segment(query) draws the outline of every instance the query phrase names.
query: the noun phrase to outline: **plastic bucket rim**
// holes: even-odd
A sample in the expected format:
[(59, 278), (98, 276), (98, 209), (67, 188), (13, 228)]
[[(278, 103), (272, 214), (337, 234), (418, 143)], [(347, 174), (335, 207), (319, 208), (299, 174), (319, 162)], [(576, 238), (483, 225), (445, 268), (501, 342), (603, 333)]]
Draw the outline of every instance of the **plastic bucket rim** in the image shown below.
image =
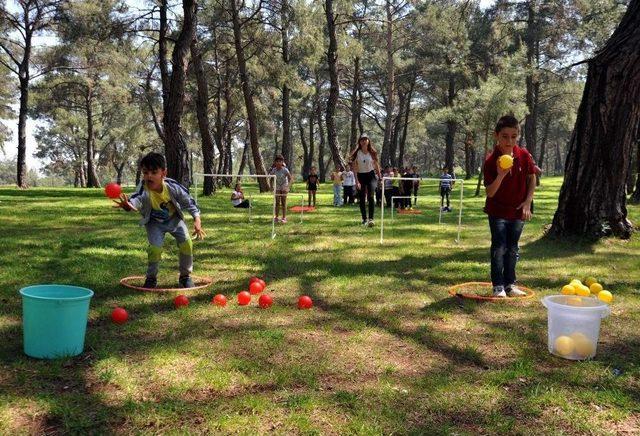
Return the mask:
[[(90, 289), (83, 287), (73, 285), (59, 284), (40, 284), (36, 285), (33, 285), (22, 288), (19, 291), (22, 297), (24, 297), (41, 300), (66, 301), (79, 301), (89, 299), (94, 296), (94, 292)], [(50, 297), (44, 296), (32, 295), (26, 292), (30, 289), (42, 287), (46, 287), (47, 286), (54, 286), (64, 288), (71, 288), (79, 290), (87, 291), (89, 293), (86, 295), (75, 297)]]
[[(600, 313), (601, 317), (607, 317), (610, 313), (610, 308), (608, 304), (603, 302), (599, 300), (596, 302), (600, 305), (594, 306), (571, 306), (563, 304), (558, 303), (552, 300), (553, 297), (566, 297), (565, 295), (559, 294), (555, 294), (553, 295), (549, 295), (542, 298), (541, 302), (548, 310), (552, 307), (554, 308), (571, 311), (591, 313)], [(587, 297), (580, 297), (583, 298), (589, 298)], [(550, 307), (548, 305), (548, 304), (552, 306)]]

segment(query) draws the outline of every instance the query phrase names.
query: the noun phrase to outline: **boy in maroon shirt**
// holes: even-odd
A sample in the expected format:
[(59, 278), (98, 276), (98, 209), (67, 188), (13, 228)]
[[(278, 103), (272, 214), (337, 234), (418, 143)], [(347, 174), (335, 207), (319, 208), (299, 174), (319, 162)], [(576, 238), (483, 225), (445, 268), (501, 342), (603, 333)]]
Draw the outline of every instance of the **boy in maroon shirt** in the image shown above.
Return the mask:
[[(495, 128), (496, 147), (484, 164), (484, 183), (487, 196), (484, 211), (488, 214), (491, 233), (491, 277), (493, 288), (493, 295), (497, 297), (512, 297), (526, 294), (515, 286), (516, 278), (515, 269), (518, 258), (518, 243), (525, 222), (531, 218), (531, 205), (536, 184), (535, 170), (533, 160), (529, 152), (516, 146), (519, 135), (519, 123), (515, 117), (509, 115), (501, 117)], [(513, 157), (513, 167), (502, 170), (497, 161), (503, 154)]]

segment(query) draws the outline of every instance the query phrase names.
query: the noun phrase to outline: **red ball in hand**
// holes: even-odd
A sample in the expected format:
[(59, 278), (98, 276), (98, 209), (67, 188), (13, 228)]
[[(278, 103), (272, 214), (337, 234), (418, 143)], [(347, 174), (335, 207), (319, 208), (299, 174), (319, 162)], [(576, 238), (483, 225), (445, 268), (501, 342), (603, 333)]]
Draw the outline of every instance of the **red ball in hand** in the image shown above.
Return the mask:
[(227, 300), (225, 296), (221, 294), (216, 294), (218, 295), (215, 295), (212, 301), (212, 303), (216, 305), (221, 307), (225, 307), (227, 303)]
[(117, 324), (125, 324), (128, 319), (128, 314), (126, 310), (124, 308), (116, 307), (112, 312), (111, 317), (112, 321)]
[(189, 301), (187, 297), (184, 295), (178, 295), (174, 300), (174, 305), (176, 308), (185, 307), (189, 305)]
[(260, 281), (256, 281), (252, 283), (251, 283), (249, 287), (249, 290), (250, 294), (255, 295), (261, 293), (264, 289), (264, 285), (259, 282)]
[(121, 194), (122, 190), (120, 185), (112, 182), (113, 183), (108, 183), (105, 187), (105, 192), (106, 196), (112, 199), (114, 199), (118, 198)]
[(244, 305), (248, 305), (251, 301), (251, 295), (249, 292), (245, 291), (240, 291), (242, 292), (238, 293), (237, 298), (238, 304), (244, 306)]
[(273, 300), (271, 296), (267, 294), (264, 294), (259, 297), (258, 303), (259, 307), (264, 309), (269, 308), (273, 304)]
[(299, 297), (298, 304), (298, 308), (301, 309), (309, 309), (313, 306), (313, 302), (311, 298), (308, 296), (304, 295), (304, 296)]

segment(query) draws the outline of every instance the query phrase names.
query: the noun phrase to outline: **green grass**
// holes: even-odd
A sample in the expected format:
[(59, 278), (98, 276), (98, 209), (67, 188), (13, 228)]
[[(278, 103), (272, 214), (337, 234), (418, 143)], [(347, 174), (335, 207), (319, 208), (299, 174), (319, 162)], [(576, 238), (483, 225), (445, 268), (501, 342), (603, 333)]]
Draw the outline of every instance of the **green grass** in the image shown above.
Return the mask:
[[(191, 306), (178, 312), (172, 308), (173, 295), (144, 294), (120, 287), (120, 277), (144, 274), (146, 238), (136, 215), (113, 210), (100, 190), (0, 188), (1, 243), (0, 270), (0, 434), (57, 433), (137, 433), (419, 434), (607, 434), (640, 432), (640, 297), (640, 243), (636, 234), (629, 242), (609, 238), (598, 243), (549, 241), (542, 236), (554, 213), (561, 179), (545, 179), (536, 195), (536, 214), (522, 236), (519, 281), (542, 295), (556, 293), (570, 278), (594, 275), (616, 296), (612, 316), (603, 321), (596, 359), (586, 362), (571, 362), (548, 355), (546, 341), (546, 312), (537, 299), (522, 303), (481, 304), (449, 298), (446, 289), (455, 283), (489, 280), (489, 234), (481, 198), (465, 197), (461, 243), (455, 244), (457, 213), (446, 214), (440, 226), (429, 199), (421, 200), (427, 214), (385, 220), (385, 245), (379, 245), (379, 211), (374, 229), (361, 228), (357, 207), (332, 208), (330, 184), (321, 186), (318, 212), (305, 214), (303, 225), (293, 213), (272, 241), (268, 200), (258, 200), (252, 224), (244, 211), (231, 209), (228, 190), (200, 200), (208, 239), (195, 243), (195, 274), (211, 276), (215, 283), (207, 290), (190, 292)], [(85, 286), (94, 290), (84, 354), (77, 357), (52, 361), (33, 360), (22, 353), (21, 302), (17, 291), (27, 285), (54, 282)], [(265, 276), (275, 303), (270, 310), (238, 306), (233, 299), (252, 275)], [(177, 280), (177, 248), (169, 235), (161, 267), (163, 283), (172, 284)], [(108, 315), (116, 304), (127, 308), (131, 320), (122, 327), (111, 323)], [(300, 294), (309, 294), (316, 303), (311, 311), (298, 311), (294, 305)], [(231, 302), (224, 310), (209, 303), (215, 293), (225, 293)], [(640, 208), (629, 206), (630, 219), (640, 223)]]

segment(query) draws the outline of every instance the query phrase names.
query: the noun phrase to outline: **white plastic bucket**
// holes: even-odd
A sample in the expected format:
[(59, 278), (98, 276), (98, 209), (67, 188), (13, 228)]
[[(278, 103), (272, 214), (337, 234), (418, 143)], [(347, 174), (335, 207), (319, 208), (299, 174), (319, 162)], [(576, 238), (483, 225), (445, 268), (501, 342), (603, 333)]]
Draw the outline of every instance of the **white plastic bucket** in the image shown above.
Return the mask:
[(551, 295), (543, 298), (541, 302), (548, 310), (548, 348), (550, 353), (563, 358), (573, 360), (582, 360), (591, 358), (595, 356), (599, 337), (601, 319), (606, 318), (610, 313), (610, 309), (607, 304), (595, 298), (587, 297), (560, 295)]

